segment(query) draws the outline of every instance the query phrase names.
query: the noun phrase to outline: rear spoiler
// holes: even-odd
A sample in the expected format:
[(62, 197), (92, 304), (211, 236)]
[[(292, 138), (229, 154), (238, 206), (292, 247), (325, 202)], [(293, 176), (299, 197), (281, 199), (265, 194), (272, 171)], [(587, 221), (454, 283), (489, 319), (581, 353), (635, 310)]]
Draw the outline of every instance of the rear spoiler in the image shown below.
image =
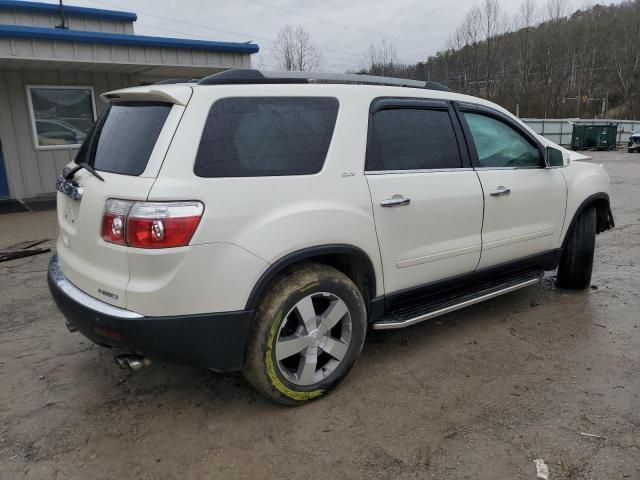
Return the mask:
[(107, 92), (101, 95), (102, 100), (108, 103), (119, 101), (152, 101), (170, 103), (184, 106), (188, 103), (193, 91), (191, 87), (186, 85), (148, 85), (150, 86), (135, 87)]

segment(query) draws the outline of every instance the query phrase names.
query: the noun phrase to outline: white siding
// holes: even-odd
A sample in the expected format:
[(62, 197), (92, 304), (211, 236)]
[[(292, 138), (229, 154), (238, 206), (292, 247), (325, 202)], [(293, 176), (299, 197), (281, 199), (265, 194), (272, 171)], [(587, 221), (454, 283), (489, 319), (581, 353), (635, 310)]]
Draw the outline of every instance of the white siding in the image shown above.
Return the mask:
[(249, 54), (227, 52), (205, 51), (189, 48), (169, 48), (115, 45), (66, 41), (54, 41), (37, 39), (7, 38), (0, 38), (0, 68), (8, 62), (12, 62), (16, 60), (33, 61), (75, 62), (146, 66), (168, 66), (198, 68), (206, 67), (223, 68), (248, 68), (251, 62)]
[[(2, 8), (0, 11), (0, 24), (30, 26), (36, 27), (53, 28), (61, 23), (60, 15), (55, 14), (51, 14), (44, 12), (28, 12), (11, 9)], [(134, 29), (133, 22), (98, 19), (74, 15), (66, 15), (67, 22), (70, 29), (86, 31), (127, 34), (134, 34)]]

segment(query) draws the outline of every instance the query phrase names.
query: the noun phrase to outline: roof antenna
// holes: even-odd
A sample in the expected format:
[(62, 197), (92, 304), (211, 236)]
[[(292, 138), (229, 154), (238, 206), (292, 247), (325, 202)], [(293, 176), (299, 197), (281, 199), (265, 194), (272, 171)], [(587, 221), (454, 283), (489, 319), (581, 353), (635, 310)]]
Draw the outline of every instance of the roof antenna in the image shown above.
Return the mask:
[(62, 23), (60, 25), (56, 25), (55, 28), (62, 29), (68, 29), (64, 9), (63, 0), (59, 0), (59, 11)]

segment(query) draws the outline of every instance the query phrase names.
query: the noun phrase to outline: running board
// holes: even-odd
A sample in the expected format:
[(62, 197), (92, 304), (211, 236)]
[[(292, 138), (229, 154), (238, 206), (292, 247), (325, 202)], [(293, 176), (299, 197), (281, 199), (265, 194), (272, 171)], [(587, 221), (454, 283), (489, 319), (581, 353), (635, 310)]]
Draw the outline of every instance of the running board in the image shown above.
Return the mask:
[(525, 287), (539, 283), (544, 272), (533, 272), (529, 274), (510, 281), (441, 301), (418, 304), (391, 312), (372, 324), (372, 328), (377, 330), (400, 329), (470, 306)]

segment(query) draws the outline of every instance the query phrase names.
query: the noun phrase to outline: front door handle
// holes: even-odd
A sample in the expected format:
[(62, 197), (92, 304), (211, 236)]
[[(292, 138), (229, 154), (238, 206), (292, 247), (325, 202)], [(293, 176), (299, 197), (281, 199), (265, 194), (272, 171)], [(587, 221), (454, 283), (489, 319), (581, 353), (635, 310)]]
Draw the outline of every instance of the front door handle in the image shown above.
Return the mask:
[(499, 196), (508, 195), (512, 192), (511, 191), (510, 189), (503, 186), (500, 186), (490, 192), (491, 197), (492, 196)]
[(392, 196), (392, 198), (383, 200), (379, 203), (383, 207), (392, 207), (405, 206), (410, 204), (410, 199), (402, 196), (402, 195), (397, 194)]

